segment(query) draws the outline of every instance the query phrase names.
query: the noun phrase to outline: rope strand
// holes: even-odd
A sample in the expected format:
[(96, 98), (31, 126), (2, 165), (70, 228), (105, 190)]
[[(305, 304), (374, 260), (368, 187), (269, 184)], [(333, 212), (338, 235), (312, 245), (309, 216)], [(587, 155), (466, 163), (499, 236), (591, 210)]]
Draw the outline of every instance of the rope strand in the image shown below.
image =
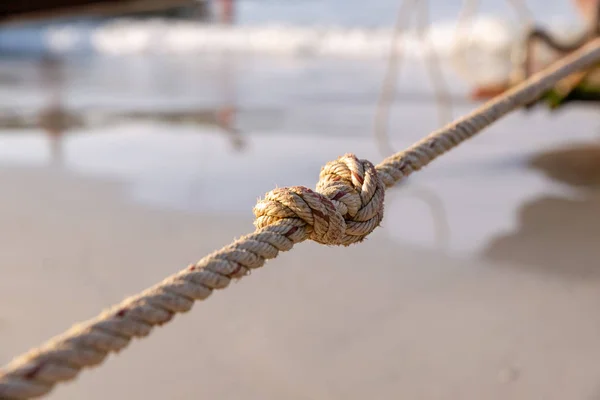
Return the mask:
[(255, 207), (256, 231), (211, 254), (141, 293), (127, 299), (91, 320), (73, 327), (63, 334), (15, 359), (0, 371), (0, 399), (27, 399), (42, 396), (50, 392), (57, 383), (74, 379), (83, 368), (100, 364), (108, 354), (123, 350), (133, 338), (147, 336), (155, 326), (169, 322), (175, 314), (189, 311), (196, 300), (205, 300), (214, 290), (226, 288), (232, 280), (242, 278), (251, 270), (261, 267), (268, 260), (275, 258), (282, 251), (288, 251), (297, 243), (310, 239), (329, 245), (347, 245), (361, 241), (378, 226), (383, 216), (384, 187), (390, 187), (403, 178), (422, 168), (439, 156), (482, 130), (510, 112), (534, 100), (563, 78), (577, 71), (591, 66), (600, 61), (600, 42), (599, 38), (516, 87), (455, 122), (431, 134), (406, 150), (387, 158), (376, 167), (366, 160), (360, 160), (353, 155), (346, 155), (328, 164), (322, 169), (316, 191), (303, 187), (281, 188), (268, 193)]

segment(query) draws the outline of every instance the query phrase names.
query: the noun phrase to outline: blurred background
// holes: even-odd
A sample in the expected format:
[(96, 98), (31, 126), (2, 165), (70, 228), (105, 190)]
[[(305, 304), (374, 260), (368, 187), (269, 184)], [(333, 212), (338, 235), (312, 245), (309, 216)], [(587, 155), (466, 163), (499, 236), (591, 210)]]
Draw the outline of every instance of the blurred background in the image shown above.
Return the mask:
[[(77, 135), (76, 141), (93, 133), (109, 134), (126, 123), (130, 130), (148, 123), (167, 124), (174, 138), (178, 130), (197, 132), (215, 129), (236, 151), (242, 151), (250, 133), (292, 135), (307, 132), (328, 137), (370, 135), (392, 42), (402, 58), (388, 102), (411, 105), (436, 101), (436, 84), (444, 90), (444, 102), (466, 103), (465, 84), (502, 78), (510, 67), (510, 54), (526, 22), (537, 20), (557, 34), (581, 30), (575, 7), (567, 1), (531, 1), (503, 0), (476, 2), (444, 1), (416, 1), (380, 0), (368, 2), (349, 0), (187, 0), (64, 2), (31, 1), (21, 5), (7, 4), (0, 17), (0, 110), (0, 131), (6, 135), (20, 133), (19, 138), (45, 132), (50, 141), (48, 157), (57, 162), (68, 159), (66, 134)], [(468, 29), (457, 30), (458, 17), (465, 19), (469, 3), (481, 5), (470, 13)], [(432, 116), (438, 125), (448, 122), (452, 116), (447, 109), (434, 111)], [(433, 78), (423, 60), (434, 57), (440, 71)], [(455, 60), (458, 52), (472, 64), (458, 66)], [(392, 120), (390, 133), (399, 137)]]
[[(127, 182), (129, 196), (135, 201), (169, 210), (222, 212), (248, 215), (257, 196), (284, 182), (312, 185), (319, 167), (330, 158), (351, 150), (376, 162), (479, 105), (468, 95), (474, 86), (506, 80), (514, 67), (514, 50), (522, 41), (527, 27), (534, 23), (565, 39), (586, 28), (573, 2), (557, 0), (438, 1), (378, 0), (367, 2), (351, 0), (248, 0), (80, 2), (7, 3), (0, 19), (0, 112), (0, 164), (6, 167), (33, 166), (72, 175), (95, 176)], [(534, 134), (518, 134), (523, 144), (516, 146), (506, 138), (487, 135), (478, 144), (494, 141), (483, 153), (472, 151), (459, 159), (472, 171), (481, 171), (485, 164), (471, 164), (470, 157), (504, 165), (538, 141), (570, 140), (598, 129), (594, 106), (584, 105), (553, 113), (543, 109), (521, 114), (514, 124), (525, 131), (564, 125), (573, 128), (571, 121), (591, 121), (568, 135), (553, 129), (539, 137)], [(502, 160), (485, 155), (487, 151), (503, 153)], [(457, 175), (434, 167), (432, 174)], [(504, 154), (501, 146), (515, 146)], [(301, 175), (307, 182), (295, 182)], [(280, 158), (289, 160), (281, 167)]]
[[(513, 68), (514, 48), (522, 43), (527, 25), (534, 23), (565, 39), (582, 32), (585, 25), (573, 2), (565, 0), (410, 1), (390, 0), (236, 0), (43, 1), (32, 0), (0, 4), (0, 263), (0, 364), (130, 294), (137, 292), (253, 229), (251, 210), (257, 198), (277, 186), (316, 184), (321, 165), (350, 151), (375, 163), (480, 105), (470, 94), (474, 87), (507, 80)], [(384, 225), (364, 244), (341, 250), (304, 244), (225, 293), (216, 295), (190, 314), (51, 395), (56, 398), (196, 399), (198, 386), (216, 398), (367, 398), (377, 388), (377, 398), (593, 399), (600, 393), (598, 330), (600, 235), (600, 120), (597, 105), (577, 104), (555, 112), (542, 107), (514, 113), (387, 193)], [(194, 352), (182, 343), (194, 343)]]

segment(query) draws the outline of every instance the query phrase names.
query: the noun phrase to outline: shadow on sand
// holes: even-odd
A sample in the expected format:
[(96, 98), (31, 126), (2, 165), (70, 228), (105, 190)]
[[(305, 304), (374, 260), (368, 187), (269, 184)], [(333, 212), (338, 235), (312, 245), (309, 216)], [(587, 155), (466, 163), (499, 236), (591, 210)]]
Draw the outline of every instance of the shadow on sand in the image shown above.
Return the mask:
[(530, 167), (541, 172), (551, 179), (575, 189), (575, 195), (568, 197), (554, 195), (539, 198), (523, 205), (519, 211), (516, 231), (494, 238), (484, 251), (483, 256), (490, 259), (516, 265), (539, 272), (559, 274), (563, 277), (577, 279), (600, 278), (600, 193), (600, 144), (586, 143), (565, 148), (561, 148), (539, 154), (530, 160)]

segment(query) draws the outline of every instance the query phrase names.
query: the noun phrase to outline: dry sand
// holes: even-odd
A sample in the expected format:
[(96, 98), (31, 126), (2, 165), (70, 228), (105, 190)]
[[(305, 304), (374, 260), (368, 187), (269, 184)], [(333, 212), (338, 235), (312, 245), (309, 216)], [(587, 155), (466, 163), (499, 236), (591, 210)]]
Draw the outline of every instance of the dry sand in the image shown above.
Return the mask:
[[(542, 114), (510, 118), (411, 179), (407, 186), (388, 193), (385, 224), (366, 243), (348, 248), (324, 248), (307, 242), (183, 315), (94, 370), (86, 371), (74, 383), (58, 386), (49, 399), (394, 399), (600, 399), (600, 246), (596, 243), (600, 233), (600, 159), (590, 110), (551, 119)], [(0, 178), (0, 243), (0, 364), (117, 301), (148, 286), (252, 229), (250, 208), (255, 198), (274, 185), (311, 184), (322, 162), (345, 151), (362, 151), (361, 156), (380, 160), (371, 139), (263, 137), (249, 134), (250, 146), (246, 153), (235, 154), (219, 136), (161, 136), (158, 128), (143, 135), (117, 133), (67, 141), (64, 164), (48, 168), (43, 138), (2, 138)], [(398, 148), (414, 141), (407, 132)], [(526, 167), (531, 160), (537, 170)]]

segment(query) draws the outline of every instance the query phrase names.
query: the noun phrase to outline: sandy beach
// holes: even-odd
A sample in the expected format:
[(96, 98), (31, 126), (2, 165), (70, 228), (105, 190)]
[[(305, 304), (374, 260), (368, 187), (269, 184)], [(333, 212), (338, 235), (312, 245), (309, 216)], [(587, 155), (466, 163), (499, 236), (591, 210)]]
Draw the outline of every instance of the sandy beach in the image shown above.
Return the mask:
[[(222, 399), (353, 399), (378, 398), (435, 399), (597, 399), (600, 395), (600, 339), (598, 249), (600, 210), (597, 110), (581, 108), (550, 117), (545, 111), (515, 114), (417, 174), (398, 189), (387, 193), (385, 222), (365, 243), (347, 248), (326, 248), (307, 242), (222, 292), (218, 292), (192, 310), (97, 368), (83, 373), (74, 383), (58, 386), (49, 399), (185, 399), (207, 397)], [(0, 137), (0, 216), (3, 250), (0, 254), (0, 364), (12, 357), (158, 281), (252, 229), (252, 207), (257, 197), (274, 187), (293, 184), (314, 185), (321, 164), (350, 150), (376, 162), (382, 158), (372, 137), (359, 124), (338, 134), (262, 134), (258, 129), (244, 134), (247, 146), (241, 151), (233, 150), (226, 136), (214, 129), (143, 123), (120, 124), (100, 132), (80, 131), (64, 138), (60, 160), (53, 159), (47, 137), (39, 131)], [(413, 117), (434, 114), (433, 104), (395, 109), (392, 125), (406, 128), (394, 131), (393, 145), (400, 150), (430, 129), (431, 119)]]

